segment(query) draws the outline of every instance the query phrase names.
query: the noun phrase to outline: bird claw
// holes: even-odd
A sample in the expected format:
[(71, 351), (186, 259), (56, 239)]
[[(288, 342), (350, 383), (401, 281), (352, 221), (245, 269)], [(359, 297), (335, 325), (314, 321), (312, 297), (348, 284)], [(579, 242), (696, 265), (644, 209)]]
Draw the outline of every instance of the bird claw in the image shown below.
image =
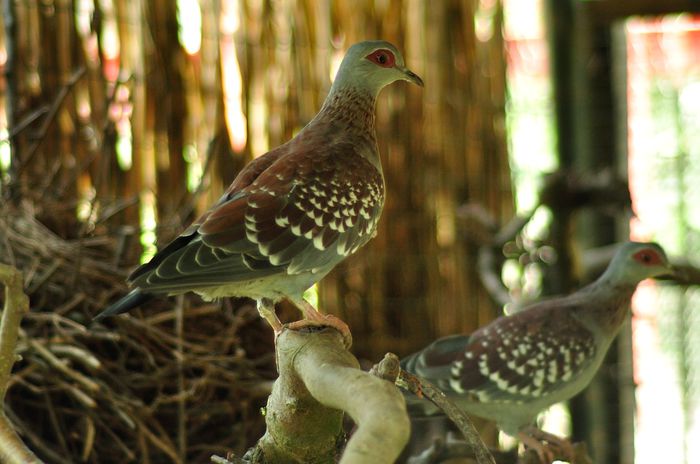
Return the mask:
[(348, 325), (343, 321), (335, 316), (328, 314), (322, 314), (315, 310), (314, 309), (313, 314), (305, 313), (306, 319), (301, 320), (287, 324), (285, 327), (291, 330), (298, 330), (310, 327), (322, 327), (320, 328), (330, 327), (336, 329), (341, 335), (343, 339), (344, 348), (349, 349), (352, 344), (352, 336)]
[(539, 461), (543, 464), (550, 464), (558, 457), (564, 458), (570, 462), (574, 462), (575, 454), (573, 446), (569, 440), (544, 431), (536, 427), (532, 426), (525, 429), (518, 434), (518, 437), (525, 446), (535, 452), (538, 456)]
[(536, 453), (538, 457), (538, 461), (542, 464), (550, 464), (554, 461), (554, 457), (553, 453), (547, 446), (537, 439), (529, 435), (524, 434), (520, 433), (518, 437), (523, 444), (527, 450), (531, 450)]
[(349, 350), (352, 345), (352, 336), (348, 325), (343, 321), (337, 317), (329, 314), (324, 314), (319, 311), (303, 298), (298, 299), (290, 299), (302, 312), (304, 319), (287, 325), (288, 328), (296, 329), (310, 326), (323, 327), (331, 327), (336, 329), (342, 335), (345, 348)]

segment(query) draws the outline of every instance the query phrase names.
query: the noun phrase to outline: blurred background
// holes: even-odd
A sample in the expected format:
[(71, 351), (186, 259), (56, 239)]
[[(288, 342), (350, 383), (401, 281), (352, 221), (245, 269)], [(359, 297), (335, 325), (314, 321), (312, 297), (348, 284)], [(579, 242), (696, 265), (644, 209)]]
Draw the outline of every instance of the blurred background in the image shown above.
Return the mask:
[[(272, 335), (247, 299), (205, 303), (192, 295), (156, 302), (131, 315), (89, 329), (90, 317), (125, 291), (124, 277), (216, 200), (245, 163), (294, 136), (317, 112), (347, 47), (360, 40), (382, 38), (402, 49), (408, 66), (425, 80), (425, 89), (398, 83), (384, 90), (377, 104), (377, 136), (387, 182), (387, 199), (377, 238), (335, 270), (307, 295), (351, 325), (355, 354), (370, 365), (388, 351), (404, 356), (443, 335), (472, 331), (514, 305), (577, 288), (594, 278), (612, 256), (608, 244), (629, 239), (656, 240), (679, 262), (697, 265), (700, 255), (700, 111), (700, 3), (690, 0), (447, 0), (301, 1), (283, 0), (5, 0), (0, 25), (0, 261), (22, 269), (32, 308), (25, 320), (6, 412), (30, 448), (48, 462), (206, 462), (212, 453), (243, 452), (265, 431), (260, 411), (275, 375)], [(647, 282), (635, 294), (633, 315), (591, 387), (572, 401), (545, 414), (545, 428), (588, 442), (595, 463), (700, 463), (700, 326), (697, 288)], [(286, 321), (299, 316), (294, 308), (279, 308)], [(494, 428), (484, 423), (483, 435), (496, 441)]]

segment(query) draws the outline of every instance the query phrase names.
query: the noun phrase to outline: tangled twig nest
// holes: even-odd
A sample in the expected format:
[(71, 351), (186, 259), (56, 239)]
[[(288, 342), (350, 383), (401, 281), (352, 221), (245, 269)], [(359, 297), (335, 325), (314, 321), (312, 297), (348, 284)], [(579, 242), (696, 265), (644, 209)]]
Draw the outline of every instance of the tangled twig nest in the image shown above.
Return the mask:
[(7, 414), (27, 444), (47, 462), (206, 462), (212, 453), (242, 452), (262, 434), (265, 424), (258, 409), (263, 406), (275, 374), (271, 331), (262, 324), (253, 305), (245, 300), (206, 305), (194, 297), (156, 302), (161, 311), (148, 309), (149, 318), (124, 316), (91, 328), (90, 320), (116, 293), (124, 291), (125, 269), (116, 265), (117, 236), (97, 235), (82, 239), (64, 240), (36, 220), (30, 212), (6, 207), (0, 213), (0, 259), (23, 271), (32, 309), (23, 323), (17, 351), (21, 358), (16, 364), (6, 404)]

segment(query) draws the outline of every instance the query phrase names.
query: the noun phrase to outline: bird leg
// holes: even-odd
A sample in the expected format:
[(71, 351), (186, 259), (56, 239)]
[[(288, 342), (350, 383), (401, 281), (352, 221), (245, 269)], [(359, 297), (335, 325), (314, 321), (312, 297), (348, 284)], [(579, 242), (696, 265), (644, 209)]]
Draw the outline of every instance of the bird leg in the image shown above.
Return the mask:
[(267, 298), (262, 298), (257, 301), (257, 309), (261, 317), (265, 319), (272, 328), (275, 334), (275, 341), (278, 335), (282, 332), (283, 326), (282, 324), (276, 315), (275, 309), (273, 301)]
[(333, 327), (341, 333), (346, 349), (350, 348), (352, 344), (352, 336), (348, 326), (345, 322), (333, 315), (321, 313), (303, 298), (289, 298), (299, 309), (302, 312), (304, 319), (288, 324), (287, 327), (294, 330), (309, 326), (324, 327)]
[(522, 431), (518, 433), (518, 438), (523, 444), (527, 449), (531, 449), (537, 454), (539, 462), (542, 464), (551, 464), (554, 460), (554, 455), (552, 450), (548, 449), (546, 445), (539, 440), (533, 437), (527, 433)]
[(540, 461), (544, 464), (550, 464), (555, 458), (555, 454), (550, 447), (556, 448), (560, 457), (563, 457), (570, 461), (575, 458), (575, 452), (572, 445), (569, 440), (544, 431), (533, 425), (531, 425), (519, 431), (518, 437), (525, 446), (532, 449), (536, 452)]

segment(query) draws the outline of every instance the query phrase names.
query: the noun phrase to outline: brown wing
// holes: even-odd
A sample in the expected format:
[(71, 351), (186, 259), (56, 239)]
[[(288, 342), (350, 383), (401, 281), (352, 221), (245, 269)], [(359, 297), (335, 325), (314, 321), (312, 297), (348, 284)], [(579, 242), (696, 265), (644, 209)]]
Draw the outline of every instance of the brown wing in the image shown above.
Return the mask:
[(449, 382), (450, 388), (458, 392), (474, 394), (480, 401), (496, 401), (515, 402), (526, 401), (549, 394), (559, 389), (574, 376), (581, 372), (594, 358), (596, 346), (593, 334), (574, 317), (574, 311), (566, 307), (566, 299), (548, 301), (546, 305), (532, 308), (508, 317), (501, 318), (474, 333), (471, 337), (461, 356), (454, 361)]
[(251, 161), (241, 170), (218, 201), (191, 224), (177, 237), (156, 253), (151, 260), (135, 269), (129, 276), (127, 280), (132, 284), (141, 277), (152, 272), (168, 257), (178, 252), (199, 236), (198, 230), (212, 212), (220, 206), (237, 198), (264, 172), (281, 157), (288, 153), (289, 143), (278, 147)]
[(325, 272), (369, 240), (376, 226), (383, 203), (383, 181), (381, 175), (371, 163), (357, 153), (351, 144), (337, 143), (320, 153), (297, 149), (274, 162), (250, 183), (210, 210), (201, 223), (189, 229), (190, 235), (177, 239), (154, 258), (159, 260), (151, 268), (134, 274), (134, 285), (153, 291), (175, 291), (194, 286), (216, 285), (257, 278), (277, 273), (294, 274), (305, 272)]

